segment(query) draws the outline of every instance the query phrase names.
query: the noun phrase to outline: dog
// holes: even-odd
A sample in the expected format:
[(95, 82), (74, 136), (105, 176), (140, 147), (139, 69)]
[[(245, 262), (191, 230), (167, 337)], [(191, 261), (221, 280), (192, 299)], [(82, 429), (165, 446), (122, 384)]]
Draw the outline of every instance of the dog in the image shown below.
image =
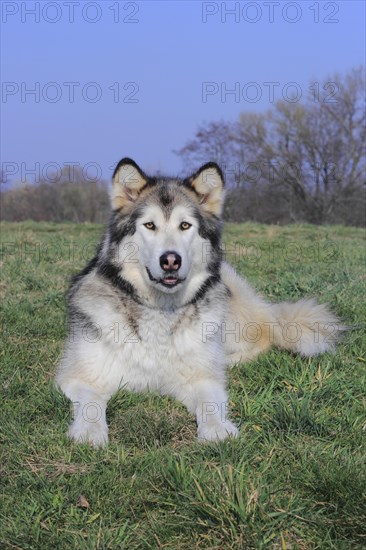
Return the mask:
[(111, 396), (121, 388), (136, 392), (150, 390), (171, 396), (182, 402), (196, 418), (198, 440), (215, 441), (238, 436), (238, 429), (228, 418), (226, 375), (229, 365), (254, 359), (258, 354), (274, 346), (306, 356), (311, 356), (333, 349), (338, 335), (342, 329), (338, 319), (327, 306), (318, 304), (312, 299), (273, 304), (266, 301), (223, 260), (221, 215), (224, 196), (224, 178), (219, 166), (212, 162), (205, 164), (196, 173), (184, 179), (148, 176), (132, 159), (124, 158), (116, 166), (112, 181), (110, 222), (94, 258), (72, 281), (68, 294), (69, 318), (69, 334), (56, 376), (56, 384), (73, 403), (73, 420), (68, 433), (73, 440), (98, 447), (107, 444), (106, 406)]

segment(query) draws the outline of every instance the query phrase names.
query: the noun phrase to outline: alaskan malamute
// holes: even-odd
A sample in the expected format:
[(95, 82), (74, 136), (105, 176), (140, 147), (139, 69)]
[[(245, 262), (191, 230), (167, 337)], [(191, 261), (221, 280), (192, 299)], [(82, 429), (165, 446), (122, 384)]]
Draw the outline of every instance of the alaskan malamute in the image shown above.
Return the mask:
[(56, 383), (73, 403), (74, 417), (68, 434), (72, 439), (101, 447), (108, 442), (106, 409), (109, 398), (122, 387), (137, 392), (150, 389), (180, 400), (197, 419), (199, 440), (218, 440), (238, 435), (238, 429), (227, 417), (226, 369), (230, 364), (253, 359), (261, 352), (274, 346), (309, 356), (331, 349), (337, 332), (341, 331), (337, 319), (326, 306), (307, 299), (292, 303), (271, 304), (265, 301), (222, 259), (220, 215), (223, 203), (223, 174), (216, 163), (205, 164), (191, 177), (180, 179), (147, 176), (130, 158), (119, 161), (114, 173), (111, 197), (112, 211), (108, 228), (95, 256), (83, 271), (74, 278), (69, 291), (70, 332), (57, 373)]

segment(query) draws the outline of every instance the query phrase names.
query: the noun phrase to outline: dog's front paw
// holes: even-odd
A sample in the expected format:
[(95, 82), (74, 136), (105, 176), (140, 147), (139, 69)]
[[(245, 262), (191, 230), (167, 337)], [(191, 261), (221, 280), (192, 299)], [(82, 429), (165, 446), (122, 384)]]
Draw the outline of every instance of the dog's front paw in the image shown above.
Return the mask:
[(223, 422), (219, 422), (201, 423), (198, 427), (198, 439), (201, 441), (216, 441), (223, 440), (229, 437), (237, 437), (239, 432), (238, 428), (232, 423), (228, 420)]
[(100, 421), (92, 423), (87, 421), (83, 420), (77, 420), (72, 423), (68, 431), (68, 435), (73, 441), (81, 443), (88, 443), (94, 447), (104, 447), (108, 442), (108, 428), (106, 423)]

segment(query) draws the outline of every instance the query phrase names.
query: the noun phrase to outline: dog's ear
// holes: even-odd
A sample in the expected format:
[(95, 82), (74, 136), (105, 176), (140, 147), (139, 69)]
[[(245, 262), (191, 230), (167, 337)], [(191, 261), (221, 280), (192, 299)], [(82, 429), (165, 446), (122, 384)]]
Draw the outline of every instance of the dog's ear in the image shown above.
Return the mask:
[(222, 172), (219, 166), (213, 162), (209, 162), (201, 167), (197, 172), (188, 179), (188, 183), (199, 197), (199, 201), (203, 209), (218, 216), (221, 214), (224, 196), (224, 180)]
[(141, 191), (147, 183), (147, 177), (144, 173), (134, 161), (128, 158), (123, 158), (116, 167), (112, 178), (113, 186), (111, 195), (112, 205), (113, 209), (123, 208), (126, 204), (135, 202)]

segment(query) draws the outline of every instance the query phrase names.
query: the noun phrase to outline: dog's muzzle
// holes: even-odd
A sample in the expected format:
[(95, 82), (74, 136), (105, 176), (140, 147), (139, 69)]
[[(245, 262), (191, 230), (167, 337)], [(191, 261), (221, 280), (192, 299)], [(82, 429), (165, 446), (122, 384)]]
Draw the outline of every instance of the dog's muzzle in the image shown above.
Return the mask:
[(146, 269), (149, 279), (154, 282), (168, 288), (172, 288), (176, 286), (185, 280), (185, 278), (180, 278), (178, 272), (181, 265), (181, 259), (180, 255), (173, 253), (165, 253), (160, 258), (160, 265), (164, 272), (160, 278), (155, 278), (147, 266)]

